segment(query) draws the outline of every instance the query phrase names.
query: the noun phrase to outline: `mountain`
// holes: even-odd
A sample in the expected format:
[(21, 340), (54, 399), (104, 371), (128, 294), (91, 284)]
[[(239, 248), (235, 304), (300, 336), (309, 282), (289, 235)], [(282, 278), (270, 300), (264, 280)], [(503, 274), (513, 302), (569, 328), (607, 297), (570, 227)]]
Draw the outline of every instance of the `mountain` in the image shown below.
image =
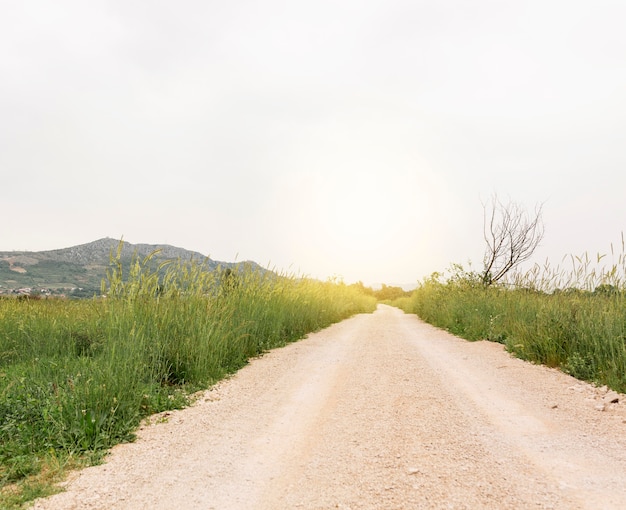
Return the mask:
[[(27, 293), (31, 290), (47, 293), (71, 293), (75, 295), (92, 296), (100, 290), (101, 282), (110, 266), (110, 255), (116, 253), (121, 241), (110, 238), (104, 238), (89, 243), (56, 250), (33, 252), (18, 251), (0, 252), (0, 294), (17, 293)], [(157, 250), (161, 250), (154, 257), (154, 261), (159, 263), (165, 260), (178, 259), (185, 261), (193, 260), (205, 263), (210, 270), (219, 267), (232, 267), (237, 264), (212, 260), (200, 253), (168, 245), (132, 244), (124, 241), (121, 254), (122, 262), (128, 263), (135, 254), (141, 259)], [(245, 262), (255, 268), (261, 268), (255, 262)]]

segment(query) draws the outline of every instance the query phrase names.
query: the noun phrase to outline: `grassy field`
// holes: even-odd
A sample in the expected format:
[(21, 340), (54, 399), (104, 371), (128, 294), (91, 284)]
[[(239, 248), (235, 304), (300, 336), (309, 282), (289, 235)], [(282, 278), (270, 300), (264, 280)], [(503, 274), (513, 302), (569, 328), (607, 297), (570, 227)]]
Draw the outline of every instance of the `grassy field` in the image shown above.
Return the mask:
[(469, 340), (485, 339), (503, 343), (510, 352), (523, 359), (559, 368), (578, 378), (608, 386), (620, 392), (626, 392), (626, 317), (625, 256), (620, 254), (616, 263), (608, 268), (598, 266), (601, 256), (591, 260), (586, 256), (571, 258), (571, 269), (565, 269), (536, 266), (528, 272), (514, 275), (506, 285), (483, 286), (476, 274), (464, 271), (460, 266), (455, 266), (447, 278), (436, 273), (423, 282), (410, 297), (397, 299), (392, 303), (409, 313), (415, 313), (428, 322)]
[(374, 311), (376, 299), (361, 293), (355, 286), (243, 270), (206, 272), (201, 264), (173, 263), (153, 271), (148, 260), (136, 261), (127, 275), (119, 262), (113, 264), (103, 291), (107, 298), (84, 300), (32, 300), (0, 299), (0, 507), (9, 508), (54, 490), (50, 484), (62, 476), (65, 468), (96, 462), (116, 443), (131, 440), (141, 419), (155, 412), (186, 406), (193, 391), (207, 387), (243, 366), (248, 359), (274, 347), (282, 345), (357, 313)]

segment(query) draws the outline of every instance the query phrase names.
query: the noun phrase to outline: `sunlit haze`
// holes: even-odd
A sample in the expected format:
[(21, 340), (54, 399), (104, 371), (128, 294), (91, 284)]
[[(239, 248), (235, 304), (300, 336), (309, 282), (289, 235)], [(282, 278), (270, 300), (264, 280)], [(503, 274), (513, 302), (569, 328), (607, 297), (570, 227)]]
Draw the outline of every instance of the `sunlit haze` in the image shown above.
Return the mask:
[(483, 249), (481, 203), (494, 193), (529, 206), (544, 202), (545, 238), (533, 260), (559, 262), (565, 253), (606, 252), (626, 228), (626, 4), (622, 1), (403, 1), (399, 0), (288, 2), (270, 0), (238, 2), (188, 0), (174, 2), (35, 0), (27, 2), (4, 2), (0, 10), (0, 197), (4, 220), (0, 225), (0, 251), (59, 249), (109, 236), (134, 243), (169, 244), (204, 253), (219, 261), (251, 260), (286, 272), (369, 283), (410, 284), (455, 262), (481, 264)]

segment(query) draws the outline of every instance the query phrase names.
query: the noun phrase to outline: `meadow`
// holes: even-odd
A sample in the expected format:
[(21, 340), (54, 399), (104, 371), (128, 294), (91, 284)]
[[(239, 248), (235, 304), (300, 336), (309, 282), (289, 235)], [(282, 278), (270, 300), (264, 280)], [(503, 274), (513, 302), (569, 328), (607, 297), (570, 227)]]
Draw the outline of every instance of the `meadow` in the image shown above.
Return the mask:
[(617, 391), (626, 392), (626, 270), (626, 259), (623, 248), (621, 255), (613, 255), (614, 262), (608, 266), (603, 265), (606, 256), (601, 255), (591, 258), (586, 254), (567, 257), (565, 266), (536, 265), (524, 272), (515, 272), (502, 284), (484, 285), (479, 275), (455, 264), (446, 275), (435, 273), (423, 281), (411, 296), (395, 300), (393, 304), (408, 313), (415, 313), (423, 320), (469, 340), (489, 340), (504, 344), (507, 350), (522, 359), (561, 369), (577, 378), (610, 387)]
[(128, 272), (116, 254), (102, 289), (103, 296), (85, 300), (43, 299), (0, 299), (0, 507), (8, 508), (56, 490), (52, 485), (67, 469), (98, 462), (112, 445), (134, 439), (134, 433), (143, 418), (157, 412), (189, 405), (194, 392), (206, 388), (245, 365), (248, 359), (357, 313), (374, 311), (377, 301), (353, 286), (246, 269), (207, 271), (202, 263), (167, 262), (154, 269), (149, 257), (143, 260), (135, 259)]

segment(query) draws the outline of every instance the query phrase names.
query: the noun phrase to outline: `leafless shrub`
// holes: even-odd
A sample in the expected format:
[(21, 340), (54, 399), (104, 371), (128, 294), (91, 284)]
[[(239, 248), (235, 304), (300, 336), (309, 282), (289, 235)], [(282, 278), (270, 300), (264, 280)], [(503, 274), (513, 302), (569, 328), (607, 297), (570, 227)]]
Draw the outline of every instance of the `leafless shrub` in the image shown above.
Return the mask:
[(483, 261), (484, 265), (481, 278), (484, 285), (489, 286), (501, 280), (509, 271), (530, 258), (542, 240), (545, 231), (542, 219), (542, 204), (535, 207), (534, 215), (529, 215), (527, 211), (522, 205), (511, 201), (504, 205), (494, 194), (488, 203), (483, 203), (484, 213), (484, 236), (486, 247)]

